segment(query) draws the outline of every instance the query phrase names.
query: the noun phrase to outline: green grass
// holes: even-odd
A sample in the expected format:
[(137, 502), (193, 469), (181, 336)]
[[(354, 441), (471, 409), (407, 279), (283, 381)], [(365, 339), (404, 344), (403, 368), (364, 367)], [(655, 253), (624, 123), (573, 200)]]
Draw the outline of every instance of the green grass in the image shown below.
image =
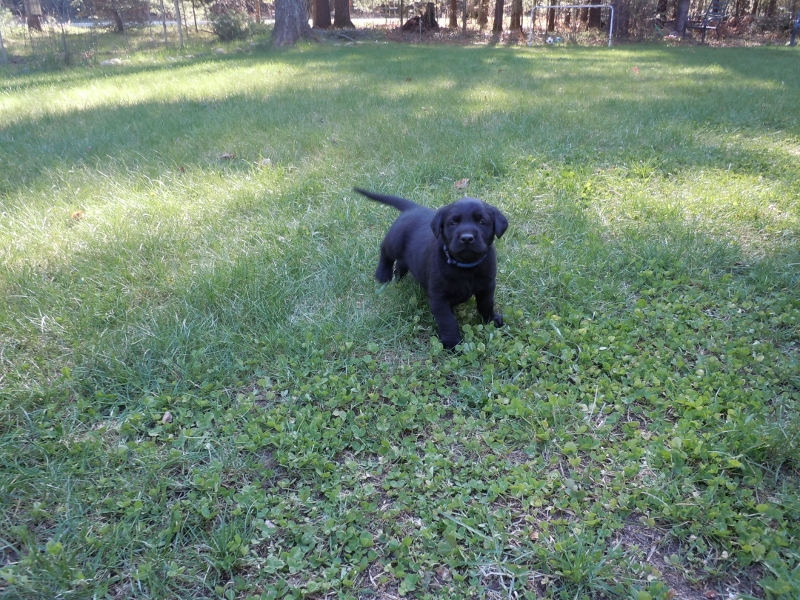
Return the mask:
[[(264, 49), (170, 61), (165, 54), (132, 53), (121, 66), (26, 72), (16, 65), (0, 69), (0, 594), (8, 598), (537, 597), (562, 599), (742, 597), (795, 598), (800, 594), (800, 359), (800, 81), (794, 49), (435, 47), (316, 44), (281, 52)], [(424, 294), (410, 281), (381, 287), (372, 280), (380, 241), (393, 213), (352, 193), (352, 185), (403, 195), (435, 207), (459, 197), (453, 183), (469, 177), (468, 192), (502, 208), (512, 222), (499, 247), (498, 302), (508, 324), (500, 330), (480, 325), (472, 302), (457, 311), (465, 341), (454, 354), (441, 350)]]

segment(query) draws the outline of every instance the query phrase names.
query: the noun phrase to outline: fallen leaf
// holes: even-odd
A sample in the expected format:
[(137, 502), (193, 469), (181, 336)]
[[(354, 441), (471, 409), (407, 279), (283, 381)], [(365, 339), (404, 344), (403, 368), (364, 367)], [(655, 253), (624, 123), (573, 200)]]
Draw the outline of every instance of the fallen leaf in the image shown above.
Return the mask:
[(636, 66), (635, 65), (632, 69), (632, 70), (635, 75), (639, 75), (639, 68)]
[(80, 210), (75, 210), (69, 217), (73, 220), (80, 220), (84, 217), (84, 213)]
[(172, 412), (166, 411), (163, 416), (161, 420), (162, 424), (170, 423), (173, 421), (173, 417), (171, 413)]
[(451, 574), (449, 569), (445, 566), (442, 566), (436, 569), (436, 573), (441, 581), (449, 581), (451, 578)]
[(470, 180), (468, 178), (464, 178), (455, 182), (454, 187), (457, 189), (464, 189), (468, 187), (469, 183)]
[(229, 153), (226, 152), (221, 155), (221, 158), (227, 160), (231, 160), (235, 158), (235, 154)]
[(715, 591), (713, 590), (707, 590), (704, 595), (706, 597), (704, 598), (711, 599), (716, 598), (717, 595)]

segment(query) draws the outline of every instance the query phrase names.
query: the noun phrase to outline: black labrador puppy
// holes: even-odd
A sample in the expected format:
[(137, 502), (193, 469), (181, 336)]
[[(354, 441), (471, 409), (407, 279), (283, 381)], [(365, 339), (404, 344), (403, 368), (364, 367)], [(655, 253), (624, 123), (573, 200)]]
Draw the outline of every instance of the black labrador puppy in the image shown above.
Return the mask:
[(502, 316), (494, 311), (494, 295), (496, 284), (496, 258), (493, 243), (495, 237), (500, 238), (508, 227), (508, 220), (497, 208), (473, 198), (464, 198), (435, 211), (406, 199), (353, 188), (359, 193), (373, 200), (392, 206), (401, 212), (388, 231), (381, 245), (380, 257), (375, 276), (380, 283), (390, 282), (396, 269), (398, 279), (410, 271), (426, 292), (437, 326), (441, 343), (449, 350), (461, 341), (458, 325), (452, 308), (475, 295), (478, 311), (486, 322), (492, 321), (498, 328), (503, 325)]

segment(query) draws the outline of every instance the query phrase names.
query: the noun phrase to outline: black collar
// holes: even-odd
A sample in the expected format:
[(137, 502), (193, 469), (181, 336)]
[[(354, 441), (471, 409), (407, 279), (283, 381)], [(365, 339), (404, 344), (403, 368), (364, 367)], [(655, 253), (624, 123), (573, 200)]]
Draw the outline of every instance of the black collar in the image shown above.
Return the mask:
[(488, 255), (488, 252), (482, 256), (479, 260), (471, 263), (461, 263), (453, 259), (450, 255), (448, 250), (447, 245), (443, 245), (443, 250), (446, 256), (447, 260), (447, 264), (453, 265), (462, 268), (470, 268), (474, 267), (478, 265), (485, 260)]

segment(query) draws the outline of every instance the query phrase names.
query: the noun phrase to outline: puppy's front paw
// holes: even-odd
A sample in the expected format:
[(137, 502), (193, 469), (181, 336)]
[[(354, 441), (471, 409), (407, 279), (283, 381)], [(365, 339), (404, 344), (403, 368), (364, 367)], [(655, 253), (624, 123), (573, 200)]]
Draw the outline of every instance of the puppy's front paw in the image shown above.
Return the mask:
[(497, 328), (502, 327), (504, 323), (503, 318), (499, 313), (495, 313), (492, 318), (491, 321)]
[(451, 350), (455, 348), (459, 344), (461, 340), (460, 336), (447, 336), (445, 337), (440, 337), (440, 341), (446, 350)]
[(388, 268), (384, 265), (380, 264), (377, 269), (375, 275), (375, 279), (380, 283), (387, 283), (391, 281), (393, 277), (393, 270), (391, 264)]

